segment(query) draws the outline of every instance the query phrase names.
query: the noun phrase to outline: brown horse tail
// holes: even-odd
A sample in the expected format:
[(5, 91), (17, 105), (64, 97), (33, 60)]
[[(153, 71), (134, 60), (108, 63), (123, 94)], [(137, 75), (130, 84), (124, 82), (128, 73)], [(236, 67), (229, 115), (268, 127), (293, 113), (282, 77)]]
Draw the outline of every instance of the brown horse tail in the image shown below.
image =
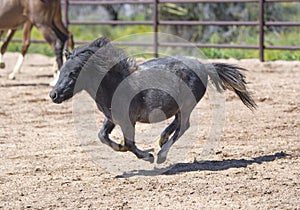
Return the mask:
[[(254, 110), (257, 106), (253, 98), (251, 97), (251, 93), (248, 92), (246, 85), (247, 83), (245, 79), (245, 75), (240, 71), (245, 71), (246, 69), (239, 67), (239, 66), (221, 63), (212, 63), (214, 64), (210, 64), (210, 69), (214, 69), (214, 71), (210, 71), (209, 75), (211, 79), (216, 86), (219, 92), (223, 89), (224, 90), (228, 89), (235, 92), (241, 100), (250, 110)], [(218, 73), (216, 74), (212, 73), (214, 72)]]

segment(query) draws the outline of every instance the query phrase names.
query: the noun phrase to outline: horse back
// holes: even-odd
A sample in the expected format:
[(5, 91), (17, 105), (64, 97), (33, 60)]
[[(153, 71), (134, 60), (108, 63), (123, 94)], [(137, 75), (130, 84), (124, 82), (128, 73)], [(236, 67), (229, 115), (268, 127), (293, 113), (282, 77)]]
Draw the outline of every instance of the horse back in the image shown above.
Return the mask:
[(158, 58), (147, 61), (140, 65), (140, 69), (145, 69), (143, 70), (151, 71), (154, 69), (160, 69), (162, 74), (165, 72), (169, 72), (169, 75), (173, 75), (177, 76), (171, 78), (177, 78), (172, 83), (173, 88), (179, 88), (178, 83), (183, 82), (189, 89), (193, 94), (198, 102), (202, 98), (205, 93), (208, 79), (208, 75), (206, 71), (205, 66), (196, 59), (182, 56), (178, 57), (168, 57)]

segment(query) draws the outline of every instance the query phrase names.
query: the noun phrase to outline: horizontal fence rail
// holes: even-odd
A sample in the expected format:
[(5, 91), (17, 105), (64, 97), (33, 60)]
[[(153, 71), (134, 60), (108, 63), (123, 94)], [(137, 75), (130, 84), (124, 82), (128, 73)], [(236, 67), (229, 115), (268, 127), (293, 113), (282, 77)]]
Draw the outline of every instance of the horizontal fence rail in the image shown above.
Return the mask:
[[(181, 43), (159, 42), (159, 38), (157, 34), (159, 30), (159, 26), (174, 25), (199, 26), (257, 26), (259, 30), (258, 38), (259, 40), (259, 45), (243, 45), (219, 44), (193, 43), (193, 46), (204, 48), (221, 48), (244, 49), (250, 49), (259, 50), (259, 57), (260, 61), (264, 61), (264, 49), (277, 50), (300, 50), (300, 46), (266, 46), (264, 38), (265, 33), (264, 26), (285, 26), (298, 27), (300, 26), (300, 22), (274, 21), (265, 21), (265, 13), (264, 8), (267, 3), (288, 2), (290, 3), (300, 1), (298, 0), (121, 0), (96, 0), (92, 1), (68, 0), (61, 0), (62, 4), (64, 7), (64, 22), (67, 27), (70, 25), (152, 25), (154, 34), (152, 47), (154, 47), (154, 56), (158, 57), (158, 53), (159, 46), (168, 47), (191, 47), (191, 44)], [(181, 21), (159, 20), (159, 5), (164, 3), (258, 3), (259, 11), (259, 16), (257, 21)], [(77, 5), (81, 6), (88, 5), (117, 5), (119, 4), (147, 4), (152, 5), (153, 11), (153, 19), (145, 21), (124, 21), (120, 20), (98, 21), (75, 21), (69, 20), (69, 5)], [(132, 45), (139, 46), (144, 44), (132, 42), (128, 43), (122, 42), (115, 44), (126, 45)], [(86, 43), (89, 41), (76, 40), (78, 44)], [(32, 40), (32, 42), (45, 42), (40, 40)], [(148, 47), (148, 43), (143, 45)], [(20, 40), (12, 40), (15, 41), (22, 41)]]

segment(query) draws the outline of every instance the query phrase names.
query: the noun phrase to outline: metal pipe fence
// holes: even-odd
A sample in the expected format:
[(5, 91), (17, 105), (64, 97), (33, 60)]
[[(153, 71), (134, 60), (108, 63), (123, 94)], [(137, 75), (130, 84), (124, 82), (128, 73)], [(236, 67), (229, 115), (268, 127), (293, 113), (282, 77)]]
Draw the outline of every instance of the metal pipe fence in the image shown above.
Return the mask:
[[(264, 53), (265, 49), (275, 50), (300, 50), (300, 46), (266, 46), (264, 37), (265, 35), (265, 27), (274, 26), (291, 26), (298, 27), (300, 26), (300, 22), (274, 21), (265, 21), (265, 12), (264, 10), (266, 3), (289, 2), (297, 2), (300, 0), (121, 0), (115, 0), (111, 1), (107, 0), (82, 1), (78, 0), (61, 0), (62, 4), (64, 7), (64, 22), (68, 28), (69, 25), (152, 25), (154, 34), (153, 40), (154, 56), (158, 56), (159, 46), (166, 46), (170, 47), (175, 46), (186, 47), (190, 47), (190, 44), (182, 43), (174, 43), (160, 42), (157, 33), (159, 30), (159, 26), (174, 25), (199, 26), (212, 26), (210, 25), (219, 26), (257, 26), (259, 31), (258, 38), (259, 40), (258, 45), (243, 45), (221, 44), (216, 44), (194, 43), (194, 46), (204, 48), (221, 48), (244, 49), (250, 49), (259, 50), (259, 57), (260, 61), (264, 61)], [(159, 5), (165, 3), (258, 3), (259, 15), (257, 21), (183, 21), (159, 20)], [(117, 4), (145, 4), (152, 5), (153, 9), (153, 19), (145, 21), (124, 21), (120, 20), (100, 21), (77, 21), (69, 20), (69, 6), (72, 5), (115, 5)], [(75, 43), (83, 43), (87, 41), (79, 40)], [(136, 43), (130, 42), (130, 44), (136, 45), (134, 44), (140, 45), (140, 43)], [(37, 40), (31, 40), (34, 42), (41, 42)], [(120, 43), (123, 45), (127, 43)]]

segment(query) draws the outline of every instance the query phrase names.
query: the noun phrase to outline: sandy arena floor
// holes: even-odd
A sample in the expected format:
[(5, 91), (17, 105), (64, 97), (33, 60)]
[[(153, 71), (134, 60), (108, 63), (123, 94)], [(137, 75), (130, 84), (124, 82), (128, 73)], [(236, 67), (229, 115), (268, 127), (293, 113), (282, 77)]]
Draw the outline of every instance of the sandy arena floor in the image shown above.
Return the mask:
[[(0, 71), (0, 201), (0, 209), (22, 209), (26, 208), (39, 209), (75, 209), (79, 208), (90, 209), (239, 209), (300, 209), (300, 62), (285, 62), (281, 61), (260, 63), (256, 60), (221, 60), (224, 62), (238, 64), (250, 70), (246, 73), (249, 86), (259, 107), (253, 113), (243, 106), (239, 99), (230, 93), (226, 93), (226, 121), (221, 139), (210, 158), (203, 162), (192, 161), (177, 164), (172, 168), (161, 175), (144, 176), (132, 173), (128, 176), (111, 174), (107, 168), (97, 162), (97, 158), (115, 153), (104, 145), (98, 144), (99, 148), (106, 148), (107, 154), (97, 152), (98, 156), (91, 155), (86, 144), (78, 140), (76, 136), (71, 100), (59, 105), (53, 104), (47, 95), (51, 89), (47, 84), (52, 80), (51, 75), (53, 59), (40, 55), (27, 55), (22, 72), (13, 82), (7, 79), (9, 73), (17, 59), (17, 54), (9, 53), (5, 55), (7, 67)], [(136, 158), (128, 154), (119, 154), (122, 160), (119, 171), (126, 171), (126, 160), (134, 162)], [(203, 114), (203, 119), (207, 119), (205, 109), (209, 107), (207, 96), (197, 107)], [(205, 140), (209, 123), (205, 121), (201, 126), (202, 132), (198, 138)], [(155, 138), (159, 133), (152, 134), (142, 124), (139, 129), (146, 136)], [(93, 141), (97, 141), (97, 133), (94, 133)], [(103, 116), (97, 113), (100, 122)], [(112, 156), (111, 161), (119, 161)]]

